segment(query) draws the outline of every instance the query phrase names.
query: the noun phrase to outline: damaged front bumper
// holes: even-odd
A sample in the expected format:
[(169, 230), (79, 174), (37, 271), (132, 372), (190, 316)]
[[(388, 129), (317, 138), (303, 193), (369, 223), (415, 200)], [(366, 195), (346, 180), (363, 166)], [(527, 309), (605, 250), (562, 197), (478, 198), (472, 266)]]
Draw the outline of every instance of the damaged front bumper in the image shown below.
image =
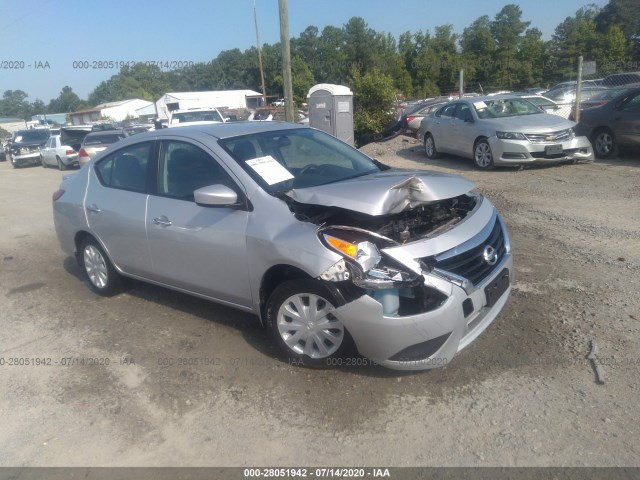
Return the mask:
[[(420, 286), (371, 291), (337, 308), (334, 313), (350, 333), (360, 354), (388, 368), (402, 370), (423, 370), (447, 365), (456, 353), (466, 347), (488, 327), (504, 307), (510, 294), (513, 277), (513, 267), (510, 243), (506, 228), (496, 211), (490, 212), (486, 203), (477, 217), (484, 217), (485, 225), (466, 241), (439, 253), (431, 252), (427, 241), (417, 245), (400, 247), (396, 254), (407, 249), (413, 254), (420, 252), (417, 262), (423, 267)], [(423, 291), (431, 300), (417, 302), (415, 294)]]
[[(444, 304), (435, 310), (408, 316), (384, 316), (383, 305), (367, 294), (337, 309), (334, 314), (341, 320), (352, 336), (360, 354), (388, 368), (400, 370), (421, 370), (445, 366), (449, 363), (455, 354), (467, 346), (489, 326), (504, 307), (511, 292), (512, 260), (510, 254), (489, 279), (471, 292), (467, 292), (461, 287), (451, 284), (450, 296)], [(504, 288), (500, 295), (489, 304), (487, 290), (503, 282), (507, 283), (497, 288)]]

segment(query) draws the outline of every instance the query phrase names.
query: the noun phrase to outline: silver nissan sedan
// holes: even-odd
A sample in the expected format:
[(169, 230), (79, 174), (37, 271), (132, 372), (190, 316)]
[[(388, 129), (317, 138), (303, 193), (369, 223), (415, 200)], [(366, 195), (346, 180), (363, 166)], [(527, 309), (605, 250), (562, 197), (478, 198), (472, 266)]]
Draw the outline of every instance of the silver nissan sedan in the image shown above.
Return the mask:
[(289, 361), (306, 366), (341, 365), (357, 350), (357, 359), (396, 369), (417, 370), (447, 365), (454, 355), (481, 334), (502, 310), (511, 291), (512, 273), (511, 247), (505, 224), (491, 202), (473, 190), (473, 183), (461, 177), (428, 172), (391, 169), (337, 139), (318, 130), (292, 124), (268, 122), (239, 122), (159, 130), (128, 137), (100, 153), (78, 172), (67, 176), (53, 196), (54, 225), (63, 251), (76, 257), (92, 290), (106, 297), (122, 291), (126, 276), (184, 292), (256, 314)]

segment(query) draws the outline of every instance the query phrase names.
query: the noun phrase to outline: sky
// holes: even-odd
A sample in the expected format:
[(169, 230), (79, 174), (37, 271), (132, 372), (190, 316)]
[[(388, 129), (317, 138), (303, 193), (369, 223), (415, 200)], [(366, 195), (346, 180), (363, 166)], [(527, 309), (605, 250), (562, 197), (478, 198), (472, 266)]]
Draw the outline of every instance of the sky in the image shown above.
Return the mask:
[[(102, 81), (118, 73), (118, 68), (110, 68), (110, 63), (142, 61), (159, 62), (168, 66), (177, 65), (181, 62), (205, 62), (214, 59), (220, 51), (236, 48), (243, 50), (256, 45), (253, 9), (255, 1), (261, 43), (277, 43), (280, 38), (278, 8), (278, 0), (0, 0), (0, 92), (19, 89), (29, 94), (28, 101), (40, 99), (47, 103), (58, 96), (66, 84), (83, 99)], [(360, 16), (376, 31), (390, 33), (397, 39), (402, 32), (432, 31), (437, 25), (452, 24), (457, 34), (483, 14), (493, 18), (506, 3), (518, 3), (523, 11), (523, 19), (542, 31), (544, 39), (550, 39), (557, 25), (589, 2), (603, 7), (608, 0), (396, 0), (288, 0), (290, 37), (297, 37), (307, 26), (314, 25), (321, 31), (327, 25), (342, 27), (351, 17)]]

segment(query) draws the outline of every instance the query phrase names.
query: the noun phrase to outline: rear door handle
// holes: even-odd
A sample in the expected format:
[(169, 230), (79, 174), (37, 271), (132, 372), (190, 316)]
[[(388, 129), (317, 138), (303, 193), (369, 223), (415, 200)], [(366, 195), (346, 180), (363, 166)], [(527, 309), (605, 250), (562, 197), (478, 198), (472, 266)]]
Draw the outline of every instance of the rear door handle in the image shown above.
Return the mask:
[(167, 217), (163, 215), (164, 216), (153, 218), (153, 222), (154, 224), (162, 226), (167, 227), (172, 225), (172, 223)]
[(87, 211), (91, 212), (92, 213), (100, 213), (101, 211), (101, 209), (96, 206), (98, 205), (92, 204), (90, 206), (86, 207)]

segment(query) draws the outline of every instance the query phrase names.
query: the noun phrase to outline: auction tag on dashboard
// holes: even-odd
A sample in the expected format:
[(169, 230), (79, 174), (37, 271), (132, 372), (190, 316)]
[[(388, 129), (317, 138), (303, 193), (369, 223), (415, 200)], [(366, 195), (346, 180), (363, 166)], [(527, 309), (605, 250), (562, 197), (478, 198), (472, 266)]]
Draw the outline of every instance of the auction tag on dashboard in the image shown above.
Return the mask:
[(294, 177), (289, 171), (270, 155), (256, 158), (255, 159), (247, 160), (246, 163), (248, 165), (270, 185), (285, 181), (294, 178)]

